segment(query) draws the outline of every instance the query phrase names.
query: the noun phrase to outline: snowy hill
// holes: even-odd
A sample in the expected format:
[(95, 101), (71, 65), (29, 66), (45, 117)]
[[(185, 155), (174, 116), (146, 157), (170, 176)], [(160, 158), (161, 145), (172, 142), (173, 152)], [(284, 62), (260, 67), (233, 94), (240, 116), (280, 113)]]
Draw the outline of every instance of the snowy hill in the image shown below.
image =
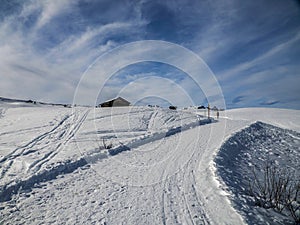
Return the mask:
[(28, 107), (45, 106), (58, 106), (69, 107), (71, 106), (67, 104), (49, 103), (38, 101), (28, 100), (16, 99), (6, 98), (0, 97), (0, 106), (3, 107)]
[(79, 107), (69, 108), (48, 106), (40, 107), (17, 107), (2, 103), (0, 107), (0, 219), (0, 223), (21, 224), (159, 224), (271, 224), (291, 223), (292, 219), (287, 212), (280, 214), (271, 209), (267, 210), (255, 206), (246, 192), (247, 184), (243, 177), (251, 175), (251, 165), (262, 166), (269, 156), (281, 166), (289, 166), (294, 172), (293, 180), (299, 179), (300, 112), (295, 110), (265, 109), (240, 109), (221, 112), (220, 118), (206, 118), (203, 112), (196, 110), (172, 110), (144, 107), (96, 108)]

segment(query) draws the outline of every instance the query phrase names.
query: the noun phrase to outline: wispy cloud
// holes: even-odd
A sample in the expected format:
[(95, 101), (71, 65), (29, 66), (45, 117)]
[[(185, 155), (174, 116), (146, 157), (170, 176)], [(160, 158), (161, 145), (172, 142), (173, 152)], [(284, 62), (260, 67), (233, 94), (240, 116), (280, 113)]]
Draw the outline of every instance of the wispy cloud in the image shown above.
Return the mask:
[[(241, 73), (247, 71), (256, 67), (266, 67), (269, 69), (268, 67), (272, 67), (277, 63), (279, 62), (277, 61), (282, 59), (281, 53), (286, 52), (290, 50), (290, 48), (293, 48), (296, 43), (300, 43), (300, 32), (297, 33), (297, 34), (290, 39), (282, 43), (278, 43), (278, 44), (259, 56), (255, 57), (254, 58), (250, 60), (236, 65), (235, 67), (223, 72), (219, 78), (222, 80), (220, 81), (224, 80), (233, 79), (234, 77), (238, 77)], [(274, 63), (269, 63), (272, 62)]]
[[(266, 103), (277, 103), (268, 105), (279, 107), (300, 108), (299, 89), (296, 84), (299, 80), (300, 23), (298, 18), (300, 8), (296, 1), (286, 1), (274, 0), (271, 5), (267, 0), (242, 2), (238, 0), (196, 1), (154, 1), (144, 0), (124, 1), (68, 0), (31, 0), (10, 4), (7, 0), (0, 8), (0, 95), (10, 97), (41, 99), (58, 102), (71, 102), (75, 89), (83, 73), (96, 58), (125, 43), (147, 39), (160, 39), (177, 43), (197, 53), (208, 65), (215, 74), (222, 88), (228, 107), (245, 106), (259, 106)], [(213, 96), (213, 91), (209, 94), (203, 93), (206, 87), (211, 87), (215, 81), (201, 76), (201, 71), (194, 81), (182, 72), (172, 76), (173, 70), (169, 68), (165, 70), (158, 66), (154, 74), (146, 66), (138, 71), (132, 71), (126, 75), (122, 74), (122, 79), (117, 79), (105, 96), (111, 97), (131, 82), (136, 85), (141, 85), (141, 81), (148, 82), (147, 77), (158, 76), (176, 83), (199, 105), (206, 101), (205, 97)], [(177, 58), (179, 64), (186, 68), (188, 73), (193, 73), (194, 67), (192, 62), (175, 52), (168, 52), (162, 56)], [(147, 52), (146, 46), (140, 46), (135, 52)], [(100, 77), (96, 83), (101, 86), (106, 80)], [(116, 64), (123, 64), (121, 58), (106, 66)], [(165, 91), (153, 87), (157, 95)], [(104, 66), (98, 76), (106, 72)], [(152, 78), (153, 85), (161, 86)], [(87, 90), (95, 84), (86, 84)]]
[(233, 104), (235, 104), (243, 101), (245, 97), (246, 96), (239, 96), (235, 97), (232, 101)]
[[(36, 26), (37, 29), (40, 28), (46, 24), (51, 21), (51, 19), (60, 14), (68, 10), (72, 9), (72, 5), (77, 2), (73, 0), (46, 0), (41, 2), (41, 11), (42, 11), (37, 23)], [(36, 3), (37, 2), (33, 3), (36, 4)]]
[[(83, 72), (89, 65), (94, 60), (100, 55), (116, 46), (124, 40), (118, 40), (113, 38), (120, 36), (126, 37), (135, 34), (141, 30), (144, 22), (133, 19), (121, 22), (115, 22), (104, 24), (91, 24), (82, 29), (80, 32), (58, 31), (64, 33), (56, 35), (63, 35), (64, 39), (49, 48), (47, 43), (52, 41), (45, 39), (41, 42), (39, 41), (41, 29), (45, 32), (45, 27), (50, 27), (58, 23), (65, 23), (65, 21), (57, 21), (56, 18), (67, 13), (73, 13), (78, 11), (78, 1), (63, 0), (65, 1), (38, 1), (24, 2), (21, 12), (10, 16), (0, 23), (0, 59), (1, 75), (0, 77), (1, 95), (10, 97), (41, 99), (48, 101), (65, 102), (71, 102), (77, 84)], [(76, 22), (80, 23), (81, 19), (79, 14), (72, 23)], [(23, 88), (19, 88), (19, 84), (23, 84)], [(28, 20), (32, 20), (29, 26)]]

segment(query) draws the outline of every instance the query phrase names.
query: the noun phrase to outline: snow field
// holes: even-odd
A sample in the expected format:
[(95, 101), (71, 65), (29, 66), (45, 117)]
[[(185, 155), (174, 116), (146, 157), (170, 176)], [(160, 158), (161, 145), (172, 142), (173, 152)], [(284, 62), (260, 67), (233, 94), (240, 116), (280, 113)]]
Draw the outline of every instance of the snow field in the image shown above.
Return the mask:
[[(26, 108), (1, 109), (0, 125), (7, 125), (1, 130), (0, 147), (6, 149), (1, 155), (0, 169), (1, 173), (0, 188), (0, 211), (2, 223), (51, 224), (240, 224), (249, 223), (249, 219), (242, 209), (251, 207), (241, 198), (236, 198), (228, 183), (229, 175), (221, 176), (222, 163), (214, 161), (220, 148), (232, 137), (258, 120), (278, 126), (299, 131), (299, 111), (288, 110), (284, 111), (272, 109), (241, 109), (222, 112), (219, 120), (208, 120), (195, 111), (183, 110), (174, 111), (157, 108), (139, 107), (124, 107), (108, 109), (96, 109), (76, 107), (72, 109), (44, 107)], [(18, 136), (20, 126), (24, 131), (19, 139), (13, 137)], [(111, 149), (106, 149), (104, 145), (111, 145)], [(237, 201), (241, 206), (237, 207)]]

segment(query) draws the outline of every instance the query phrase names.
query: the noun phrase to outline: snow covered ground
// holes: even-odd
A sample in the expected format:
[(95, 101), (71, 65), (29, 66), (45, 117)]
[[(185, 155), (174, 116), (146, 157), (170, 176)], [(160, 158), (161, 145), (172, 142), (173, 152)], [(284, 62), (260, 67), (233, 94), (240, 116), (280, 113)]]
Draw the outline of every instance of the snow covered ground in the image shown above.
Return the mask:
[[(173, 110), (145, 107), (95, 108), (79, 107), (69, 108), (45, 106), (33, 107), (25, 107), (8, 104), (2, 104), (0, 110), (0, 224), (188, 224), (273, 224), (276, 213), (264, 211), (252, 205), (243, 192), (245, 185), (242, 179), (250, 164), (263, 163), (266, 149), (269, 155), (275, 147), (275, 154), (280, 156), (279, 164), (288, 165), (296, 171), (299, 167), (300, 112), (295, 110), (265, 109), (240, 109), (221, 112), (220, 118), (207, 119), (202, 112), (195, 110)], [(292, 146), (293, 156), (290, 162), (284, 151), (287, 146)], [(278, 215), (277, 223), (289, 221), (289, 217)], [(236, 140), (241, 144), (233, 151), (228, 146)], [(268, 141), (262, 141), (261, 133), (271, 132)], [(250, 155), (259, 147), (259, 151), (254, 155)], [(255, 160), (258, 156), (263, 160)], [(241, 182), (240, 186), (233, 182)], [(246, 137), (253, 137), (250, 141)]]

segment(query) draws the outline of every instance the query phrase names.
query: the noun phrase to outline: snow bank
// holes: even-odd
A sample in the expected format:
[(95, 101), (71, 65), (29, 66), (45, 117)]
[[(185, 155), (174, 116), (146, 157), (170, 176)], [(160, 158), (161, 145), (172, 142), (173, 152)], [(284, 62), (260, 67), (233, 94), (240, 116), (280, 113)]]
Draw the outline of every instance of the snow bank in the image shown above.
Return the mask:
[[(288, 211), (285, 211), (281, 214), (272, 209), (265, 209), (256, 205), (254, 200), (250, 192), (250, 186), (249, 182), (253, 183), (254, 176), (253, 171), (258, 171), (256, 176), (263, 176), (263, 169), (267, 162), (275, 164), (277, 168), (283, 169), (287, 170), (292, 177), (293, 182), (299, 180), (300, 174), (299, 170), (300, 166), (299, 162), (300, 154), (300, 134), (294, 131), (277, 127), (260, 122), (256, 122), (248, 127), (230, 137), (222, 146), (215, 160), (217, 171), (217, 175), (221, 177), (221, 182), (223, 187), (230, 197), (234, 206), (246, 220), (248, 224), (293, 224), (294, 222)], [(276, 121), (272, 121), (272, 123), (280, 123), (282, 127), (290, 127), (297, 128), (298, 124), (293, 124), (293, 126), (283, 124), (283, 119)], [(270, 117), (264, 120), (271, 120)], [(277, 113), (282, 112), (280, 109)]]

